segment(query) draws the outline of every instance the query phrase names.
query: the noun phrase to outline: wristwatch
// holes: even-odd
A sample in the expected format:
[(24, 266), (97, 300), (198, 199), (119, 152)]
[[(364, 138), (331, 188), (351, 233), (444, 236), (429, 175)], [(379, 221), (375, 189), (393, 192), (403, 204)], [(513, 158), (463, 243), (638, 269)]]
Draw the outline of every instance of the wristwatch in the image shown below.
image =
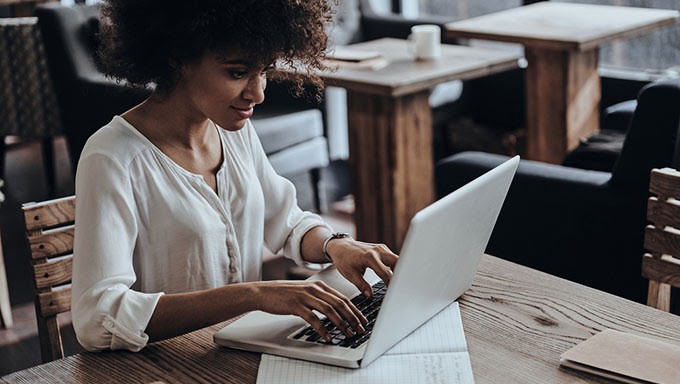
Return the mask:
[(350, 238), (351, 240), (351, 236), (347, 233), (338, 232), (334, 233), (333, 233), (325, 239), (322, 247), (322, 251), (324, 256), (329, 262), (333, 263), (333, 262), (330, 256), (327, 251), (327, 246), (330, 241), (335, 239)]

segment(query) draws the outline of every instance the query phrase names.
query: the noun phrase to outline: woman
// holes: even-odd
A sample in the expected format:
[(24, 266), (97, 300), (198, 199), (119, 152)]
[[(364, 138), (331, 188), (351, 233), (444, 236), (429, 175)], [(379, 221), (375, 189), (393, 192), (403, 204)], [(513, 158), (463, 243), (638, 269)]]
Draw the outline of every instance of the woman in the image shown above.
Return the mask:
[(372, 288), (362, 277), (366, 268), (372, 268), (387, 283), (398, 257), (383, 245), (367, 244), (334, 234), (322, 218), (297, 208), (294, 186), (271, 169), (249, 119), (256, 105), (263, 102), (268, 70), (278, 61), (312, 70), (323, 68), (322, 61), (327, 42), (324, 29), (329, 18), (328, 0), (244, 0), (236, 2), (209, 0), (197, 2), (157, 0), (109, 0), (103, 5), (100, 65), (107, 74), (135, 85), (157, 84), (154, 93), (142, 103), (114, 119), (91, 137), (82, 153), (76, 177), (77, 208), (72, 299), (73, 321), (78, 339), (87, 350), (122, 349), (138, 351), (149, 342), (176, 336), (255, 310), (278, 314), (295, 314), (308, 322), (325, 338), (329, 336), (312, 310), (320, 311), (348, 335), (364, 332), (365, 318), (344, 295), (321, 283), (277, 281), (260, 282), (263, 245), (275, 252), (281, 249), (299, 264), (333, 262), (340, 272), (368, 296)]

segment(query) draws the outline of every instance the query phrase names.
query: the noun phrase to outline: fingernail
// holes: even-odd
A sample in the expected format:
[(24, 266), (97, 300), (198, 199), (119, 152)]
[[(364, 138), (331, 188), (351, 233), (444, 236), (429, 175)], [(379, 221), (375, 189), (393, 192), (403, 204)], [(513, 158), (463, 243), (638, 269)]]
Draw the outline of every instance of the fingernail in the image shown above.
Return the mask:
[(365, 290), (363, 294), (366, 296), (371, 296), (372, 292), (371, 290)]
[(324, 338), (327, 342), (330, 342), (332, 339), (330, 335), (328, 334), (326, 334)]

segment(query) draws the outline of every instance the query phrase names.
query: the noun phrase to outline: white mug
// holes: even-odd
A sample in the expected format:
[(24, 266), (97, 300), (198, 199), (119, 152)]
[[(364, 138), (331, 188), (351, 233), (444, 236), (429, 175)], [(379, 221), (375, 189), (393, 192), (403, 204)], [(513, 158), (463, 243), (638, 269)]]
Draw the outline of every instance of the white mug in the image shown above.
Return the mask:
[(425, 25), (416, 25), (411, 28), (411, 35), (409, 36), (416, 59), (425, 60), (430, 60), (435, 59), (441, 56), (441, 31), (438, 25), (423, 24)]

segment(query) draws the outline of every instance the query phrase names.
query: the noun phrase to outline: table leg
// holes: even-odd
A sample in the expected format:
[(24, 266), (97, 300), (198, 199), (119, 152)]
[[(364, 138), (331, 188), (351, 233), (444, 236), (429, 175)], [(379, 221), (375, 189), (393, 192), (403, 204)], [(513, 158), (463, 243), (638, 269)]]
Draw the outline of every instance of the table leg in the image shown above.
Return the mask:
[(415, 213), (434, 201), (434, 173), (432, 147), (431, 111), (428, 102), (429, 91), (396, 97), (365, 94), (353, 91), (347, 91), (350, 150), (350, 161), (353, 171), (355, 203), (355, 221), (358, 238), (365, 241), (386, 243), (395, 253), (399, 250), (411, 219)]
[(528, 63), (526, 75), (527, 109), (527, 156), (531, 159), (558, 164), (562, 162), (567, 153), (578, 145), (580, 139), (589, 135), (599, 129), (599, 103), (601, 96), (600, 78), (598, 72), (599, 48), (581, 52), (526, 47), (525, 53)]

